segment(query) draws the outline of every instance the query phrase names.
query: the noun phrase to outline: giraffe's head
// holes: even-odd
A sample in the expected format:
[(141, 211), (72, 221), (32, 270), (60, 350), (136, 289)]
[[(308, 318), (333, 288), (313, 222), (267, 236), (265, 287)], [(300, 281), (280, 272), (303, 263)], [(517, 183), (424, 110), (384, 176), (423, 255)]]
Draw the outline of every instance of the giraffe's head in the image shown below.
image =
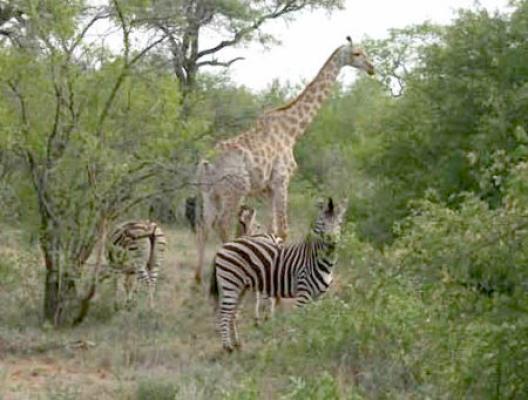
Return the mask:
[(313, 226), (313, 233), (317, 236), (321, 237), (327, 244), (336, 245), (340, 238), (341, 226), (343, 221), (343, 217), (347, 208), (347, 200), (335, 205), (333, 200), (330, 196), (326, 202), (318, 202), (319, 214)]
[(346, 36), (349, 43), (341, 47), (340, 52), (340, 61), (342, 66), (348, 65), (364, 71), (370, 75), (374, 75), (374, 67), (366, 54), (362, 48), (355, 47), (350, 36)]

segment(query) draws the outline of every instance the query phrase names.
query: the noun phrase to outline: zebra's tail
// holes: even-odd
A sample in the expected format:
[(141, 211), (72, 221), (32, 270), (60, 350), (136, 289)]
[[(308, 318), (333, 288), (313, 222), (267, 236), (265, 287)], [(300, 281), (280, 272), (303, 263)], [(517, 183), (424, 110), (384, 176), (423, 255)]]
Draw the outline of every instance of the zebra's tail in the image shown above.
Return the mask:
[(216, 273), (216, 266), (214, 263), (213, 265), (210, 283), (210, 291), (209, 289), (210, 296), (214, 299), (215, 307), (218, 303), (219, 298), (219, 294), (218, 283)]

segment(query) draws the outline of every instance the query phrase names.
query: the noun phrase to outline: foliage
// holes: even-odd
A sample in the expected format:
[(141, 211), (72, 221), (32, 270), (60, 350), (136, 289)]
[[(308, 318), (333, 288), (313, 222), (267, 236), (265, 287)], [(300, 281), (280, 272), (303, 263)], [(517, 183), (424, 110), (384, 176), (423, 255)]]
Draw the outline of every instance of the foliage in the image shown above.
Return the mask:
[(401, 237), (394, 249), (394, 259), (408, 270), (415, 269), (416, 276), (425, 281), (442, 281), (468, 285), (489, 294), (495, 292), (511, 294), (518, 291), (520, 297), (528, 288), (528, 276), (524, 267), (528, 256), (524, 244), (528, 233), (527, 228), (526, 211), (512, 210), (508, 208), (490, 209), (488, 205), (472, 196), (467, 195), (457, 210), (453, 210), (443, 205), (425, 201), (418, 204), (409, 218), (399, 226)]
[(303, 177), (326, 189), (343, 188), (342, 181), (350, 183), (354, 194), (352, 215), (362, 236), (381, 245), (394, 241), (393, 224), (410, 213), (410, 201), (423, 198), (431, 189), (450, 206), (455, 206), (461, 201), (460, 192), (473, 192), (493, 208), (500, 206), (504, 193), (502, 185), (512, 167), (526, 159), (526, 134), (528, 127), (526, 86), (526, 43), (521, 33), (528, 17), (526, 2), (518, 2), (512, 14), (491, 14), (482, 9), (460, 11), (453, 25), (441, 27), (426, 24), (393, 31), (387, 40), (365, 42), (380, 70), (379, 84), (362, 78), (350, 88), (337, 91), (296, 151), (302, 167)]
[[(451, 26), (420, 25), (392, 31), (388, 39), (364, 41), (378, 65), (379, 80), (360, 78), (351, 87), (339, 87), (294, 151), (300, 168), (290, 187), (289, 204), (294, 235), (304, 230), (315, 197), (330, 193), (349, 198), (349, 227), (344, 235), (333, 289), (323, 299), (299, 311), (279, 311), (276, 319), (257, 329), (249, 326), (250, 305), (241, 311), (241, 328), (248, 339), (243, 352), (225, 357), (218, 354), (210, 304), (187, 287), (192, 256), (190, 235), (171, 231), (172, 266), (161, 279), (160, 303), (154, 312), (143, 307), (116, 316), (110, 309), (112, 293), (102, 290), (86, 325), (67, 331), (38, 329), (38, 308), (48, 294), (49, 271), (58, 274), (59, 309), (69, 302), (74, 310), (89, 296), (97, 238), (104, 233), (103, 225), (125, 216), (144, 216), (146, 203), (155, 198), (173, 202), (188, 193), (184, 185), (198, 156), (208, 151), (213, 142), (245, 128), (259, 112), (290, 97), (292, 86), (275, 83), (264, 93), (254, 94), (222, 75), (196, 75), (194, 92), (183, 94), (180, 81), (162, 63), (165, 56), (146, 54), (166, 37), (157, 35), (142, 49), (132, 38), (143, 23), (137, 19), (158, 12), (150, 1), (120, 1), (95, 9), (82, 2), (12, 2), (9, 10), (0, 2), (0, 196), (0, 298), (4, 308), (0, 318), (0, 352), (65, 354), (79, 364), (89, 363), (96, 370), (108, 364), (120, 381), (133, 377), (131, 392), (139, 398), (224, 398), (228, 399), (281, 398), (359, 399), (382, 398), (526, 398), (528, 394), (528, 286), (526, 241), (528, 233), (528, 91), (527, 49), (528, 1), (514, 1), (509, 14), (491, 14), (480, 7), (459, 12)], [(341, 2), (226, 2), (215, 2), (213, 19), (201, 25), (236, 34), (257, 20), (270, 4), (334, 7)], [(82, 38), (92, 19), (111, 18), (119, 28), (124, 47), (117, 53)], [(189, 21), (181, 10), (210, 2), (156, 2), (156, 7), (172, 7), (171, 35), (183, 38)], [(95, 338), (96, 347), (81, 354), (45, 350), (80, 337)], [(51, 392), (50, 396), (72, 397), (80, 393), (75, 382)], [(256, 29), (239, 41), (256, 39)]]
[[(169, 167), (169, 162), (191, 163), (187, 149), (207, 123), (189, 119), (184, 127), (179, 117), (180, 99), (177, 85), (172, 76), (136, 66), (143, 55), (161, 41), (156, 39), (141, 49), (131, 48), (129, 40), (130, 29), (116, 1), (117, 12), (121, 17), (124, 49), (122, 56), (107, 56), (94, 53), (90, 44), (83, 40), (93, 23), (104, 16), (99, 10), (83, 12), (75, 2), (67, 5), (50, 3), (48, 9), (27, 13), (34, 40), (45, 49), (40, 54), (27, 47), (11, 46), (0, 49), (1, 90), (5, 93), (0, 102), (3, 122), (1, 140), (2, 152), (16, 158), (25, 168), (16, 170), (11, 180), (17, 197), (24, 203), (35, 201), (33, 222), (38, 228), (38, 233), (48, 275), (46, 279), (45, 316), (58, 325), (72, 318), (71, 312), (62, 312), (81, 299), (86, 304), (94, 293), (92, 288), (85, 295), (76, 283), (85, 273), (83, 268), (99, 237), (111, 222), (127, 211), (152, 197), (160, 191), (167, 193), (182, 183), (191, 171), (180, 168), (175, 175)], [(166, 182), (155, 186), (154, 177)], [(23, 177), (20, 186), (14, 179)]]

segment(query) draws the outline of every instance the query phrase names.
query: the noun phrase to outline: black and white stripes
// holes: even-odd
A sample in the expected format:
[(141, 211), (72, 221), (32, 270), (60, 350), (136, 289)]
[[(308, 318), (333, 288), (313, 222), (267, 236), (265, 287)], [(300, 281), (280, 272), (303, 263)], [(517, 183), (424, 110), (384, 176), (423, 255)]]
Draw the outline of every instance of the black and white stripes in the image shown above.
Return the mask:
[(127, 299), (127, 303), (130, 303), (132, 295), (135, 291), (135, 286), (136, 280), (145, 282), (149, 289), (149, 302), (152, 307), (153, 303), (153, 296), (158, 277), (160, 267), (163, 262), (166, 245), (166, 239), (164, 233), (156, 223), (147, 221), (129, 221), (119, 225), (113, 230), (108, 239), (107, 246), (107, 256), (110, 268), (119, 274), (125, 274), (125, 288)]
[(211, 289), (211, 293), (219, 297), (217, 322), (222, 338), (223, 347), (229, 351), (240, 344), (235, 319), (236, 310), (245, 291), (250, 288), (271, 298), (296, 298), (298, 307), (326, 292), (332, 280), (332, 271), (336, 261), (336, 247), (339, 240), (340, 228), (345, 209), (345, 205), (335, 206), (331, 198), (320, 212), (311, 231), (303, 242), (291, 245), (281, 245), (273, 235), (259, 235), (242, 237), (223, 245), (215, 257)]

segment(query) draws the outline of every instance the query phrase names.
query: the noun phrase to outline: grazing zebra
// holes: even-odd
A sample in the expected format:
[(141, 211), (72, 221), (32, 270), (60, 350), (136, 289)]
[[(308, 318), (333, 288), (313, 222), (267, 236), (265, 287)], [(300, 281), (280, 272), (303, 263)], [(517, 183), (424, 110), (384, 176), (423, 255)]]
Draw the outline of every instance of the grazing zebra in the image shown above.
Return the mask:
[(279, 245), (273, 235), (245, 236), (224, 244), (215, 256), (213, 275), (211, 283), (211, 294), (217, 299), (217, 326), (220, 332), (224, 349), (230, 352), (236, 347), (240, 346), (235, 317), (238, 305), (244, 293), (248, 288), (264, 294), (271, 298), (296, 298), (299, 307), (327, 291), (332, 279), (333, 267), (336, 261), (336, 249), (340, 235), (340, 229), (346, 205), (342, 204), (335, 207), (331, 198), (323, 205), (310, 233), (301, 243), (288, 245)]
[[(154, 304), (154, 292), (157, 281), (160, 266), (163, 262), (166, 245), (166, 238), (160, 227), (156, 223), (148, 221), (129, 221), (119, 225), (113, 230), (108, 239), (107, 246), (107, 256), (110, 268), (117, 272), (125, 275), (125, 281), (124, 286), (126, 294), (126, 301), (127, 305), (131, 304), (132, 297), (136, 290), (136, 281), (143, 281), (147, 284), (149, 291), (149, 304), (152, 308)], [(116, 275), (116, 287), (118, 277)]]
[[(245, 236), (253, 236), (261, 234), (261, 227), (256, 218), (256, 210), (243, 204), (240, 208), (238, 215), (238, 220), (236, 236), (238, 237)], [(261, 295), (259, 291), (255, 291), (256, 298), (255, 305), (255, 324), (260, 325), (260, 303)], [(270, 298), (263, 294), (262, 297), (263, 301), (269, 300), (269, 313), (266, 313), (265, 319), (273, 316), (275, 308), (276, 300), (275, 298)], [(273, 235), (268, 235), (268, 237), (275, 241), (278, 245), (282, 245), (283, 242), (281, 238)]]

